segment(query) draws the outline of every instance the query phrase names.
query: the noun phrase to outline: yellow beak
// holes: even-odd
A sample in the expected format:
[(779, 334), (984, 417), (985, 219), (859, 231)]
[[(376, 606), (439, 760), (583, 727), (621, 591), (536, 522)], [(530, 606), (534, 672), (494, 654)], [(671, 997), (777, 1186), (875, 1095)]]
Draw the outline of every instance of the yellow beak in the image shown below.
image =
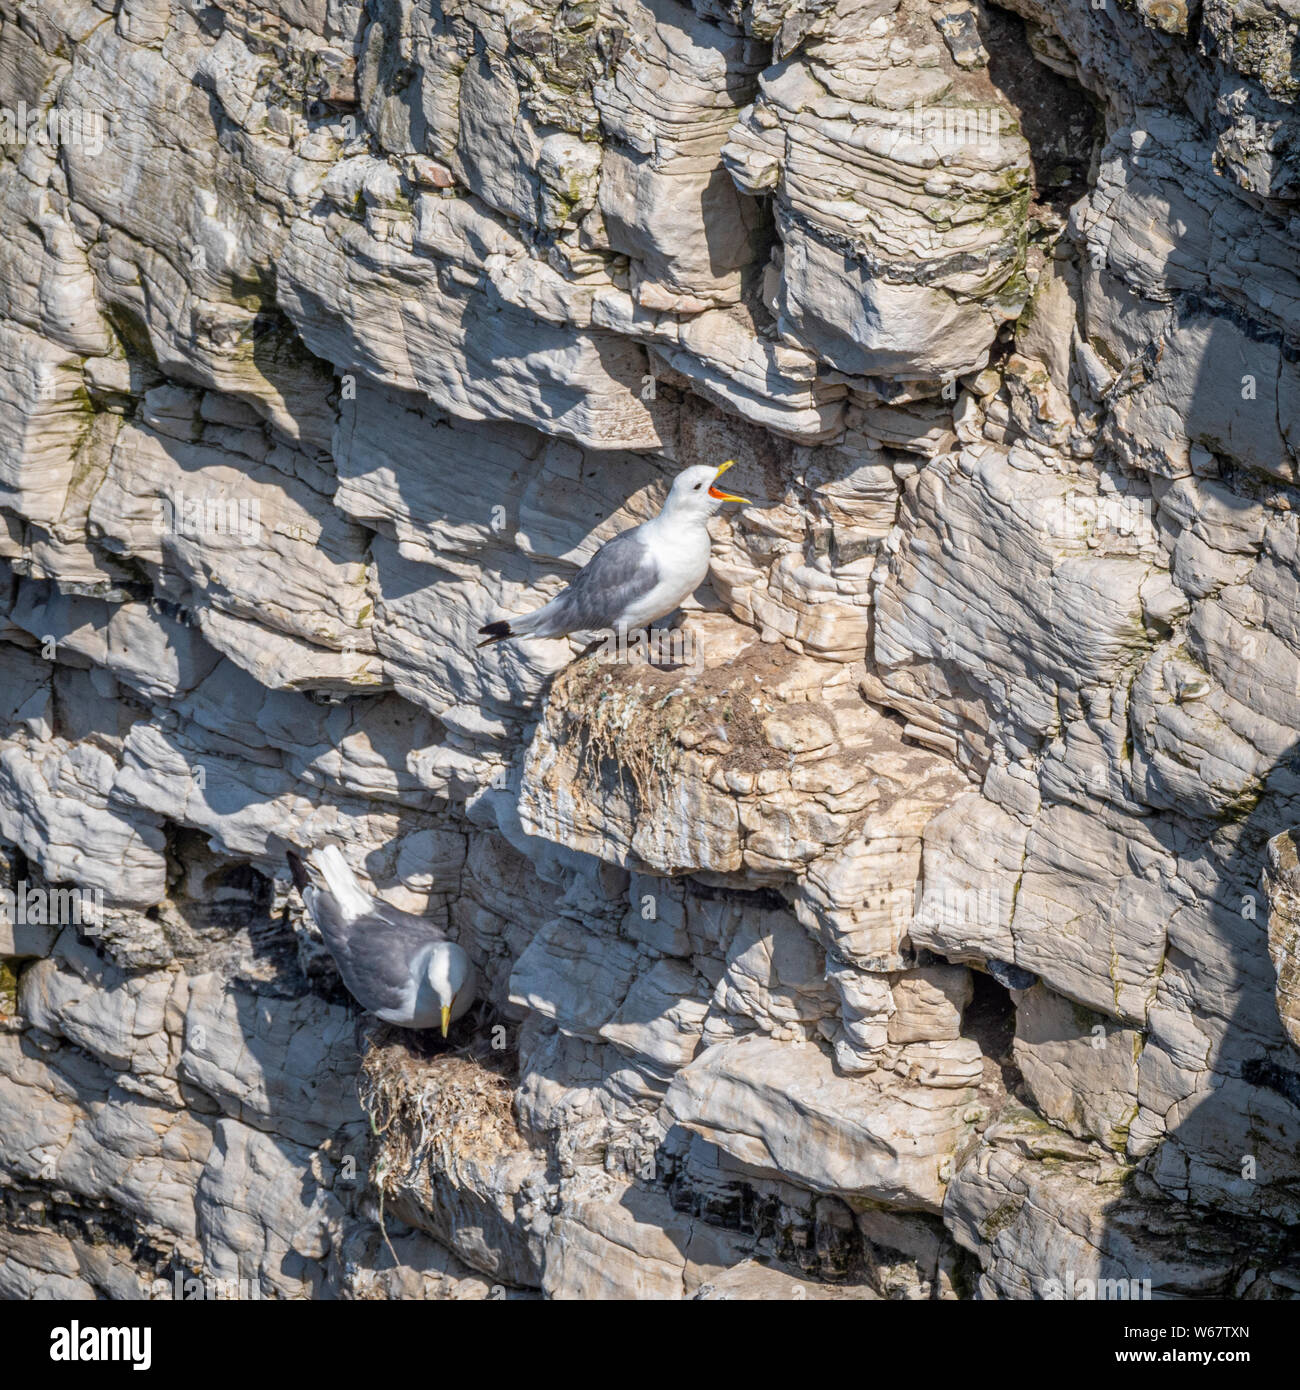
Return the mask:
[(441, 1032), (444, 1039), (447, 1038), (448, 1034), (450, 1019), (450, 1006), (443, 1006), (441, 1009)]
[[(709, 496), (716, 500), (735, 502), (749, 504), (749, 499), (740, 496), (719, 491), (715, 486), (711, 485), (709, 489)], [(726, 471), (734, 465), (734, 460), (728, 460), (722, 464), (715, 475), (715, 482)]]

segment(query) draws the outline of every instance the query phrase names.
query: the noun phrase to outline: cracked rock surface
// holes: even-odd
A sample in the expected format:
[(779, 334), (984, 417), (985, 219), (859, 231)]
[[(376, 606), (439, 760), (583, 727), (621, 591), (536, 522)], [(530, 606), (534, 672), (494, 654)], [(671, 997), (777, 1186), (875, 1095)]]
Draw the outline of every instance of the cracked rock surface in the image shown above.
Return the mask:
[[(1284, 6), (1065, 0), (364, 0), (0, 0), (1, 107), (0, 210), (0, 1132), (0, 1296), (74, 1297), (847, 1299), (1060, 1298), (1123, 1281), (1165, 1296), (1300, 1297), (1300, 867), (1300, 254), (1294, 19)], [(678, 468), (730, 458), (745, 506), (716, 516), (710, 576), (668, 632), (671, 660), (615, 662), (577, 638), (475, 648), (478, 627), (554, 593), (609, 536), (654, 514)], [(284, 847), (329, 842), (389, 901), (447, 925), (476, 962), (482, 1000), (450, 1047), (377, 1026), (355, 1007), (287, 881)]]

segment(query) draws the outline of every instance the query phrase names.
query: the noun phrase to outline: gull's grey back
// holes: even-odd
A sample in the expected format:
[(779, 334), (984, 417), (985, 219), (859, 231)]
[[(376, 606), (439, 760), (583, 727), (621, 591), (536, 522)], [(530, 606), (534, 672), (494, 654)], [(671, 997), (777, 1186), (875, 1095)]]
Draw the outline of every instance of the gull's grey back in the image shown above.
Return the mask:
[(631, 602), (653, 588), (659, 582), (659, 570), (653, 554), (639, 538), (640, 526), (614, 537), (603, 545), (563, 592), (548, 606), (564, 631), (587, 631), (613, 626)]
[(360, 1003), (373, 1013), (402, 1012), (412, 1001), (412, 979), (421, 973), (422, 960), (434, 944), (449, 940), (447, 932), (432, 923), (378, 902), (375, 910), (343, 925), (335, 914), (328, 930), (318, 915), (317, 919), (346, 986)]

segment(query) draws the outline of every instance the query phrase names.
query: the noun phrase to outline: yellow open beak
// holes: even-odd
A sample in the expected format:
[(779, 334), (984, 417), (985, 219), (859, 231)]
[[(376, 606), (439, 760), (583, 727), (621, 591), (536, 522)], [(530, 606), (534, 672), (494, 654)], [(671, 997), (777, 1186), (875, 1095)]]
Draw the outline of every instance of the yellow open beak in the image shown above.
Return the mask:
[(450, 1006), (443, 1006), (441, 1009), (441, 1032), (444, 1039), (447, 1038), (448, 1034), (450, 1019)]
[[(712, 499), (748, 504), (750, 500), (737, 495), (725, 493), (719, 490), (715, 486), (711, 485), (708, 490), (708, 494)], [(726, 471), (734, 465), (734, 460), (728, 460), (722, 464), (715, 475), (715, 482)]]

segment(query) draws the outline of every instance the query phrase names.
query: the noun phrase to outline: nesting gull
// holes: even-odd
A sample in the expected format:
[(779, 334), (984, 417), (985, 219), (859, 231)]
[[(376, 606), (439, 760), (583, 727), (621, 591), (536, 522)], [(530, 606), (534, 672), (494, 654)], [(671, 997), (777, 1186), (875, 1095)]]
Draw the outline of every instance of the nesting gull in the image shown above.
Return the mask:
[(549, 602), (525, 615), (489, 623), (480, 628), (481, 646), (516, 637), (557, 637), (572, 633), (611, 628), (620, 633), (641, 629), (676, 609), (706, 578), (712, 545), (706, 521), (723, 502), (748, 502), (745, 498), (721, 491), (713, 484), (735, 461), (729, 460), (719, 467), (695, 465), (678, 474), (657, 517), (608, 540), (562, 592)]
[(475, 999), (476, 985), (472, 964), (464, 950), (429, 920), (400, 910), (366, 893), (336, 845), (309, 852), (306, 863), (293, 850), (286, 853), (293, 879), (337, 966), (346, 988), (361, 1005), (387, 1023), (417, 1029), (439, 1026), (445, 1038), (451, 1021), (461, 1016)]

